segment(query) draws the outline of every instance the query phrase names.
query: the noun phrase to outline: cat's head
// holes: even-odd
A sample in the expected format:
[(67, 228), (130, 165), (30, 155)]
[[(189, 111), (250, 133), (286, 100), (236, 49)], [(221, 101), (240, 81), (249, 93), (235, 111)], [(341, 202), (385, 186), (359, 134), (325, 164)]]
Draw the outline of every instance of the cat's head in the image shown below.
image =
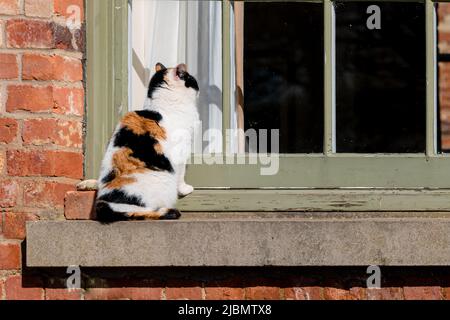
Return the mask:
[(157, 63), (155, 67), (155, 73), (150, 81), (148, 91), (148, 98), (153, 99), (161, 98), (166, 99), (181, 99), (184, 97), (188, 99), (195, 99), (198, 95), (199, 87), (196, 79), (188, 73), (186, 64), (180, 64), (173, 68), (167, 68), (160, 63)]

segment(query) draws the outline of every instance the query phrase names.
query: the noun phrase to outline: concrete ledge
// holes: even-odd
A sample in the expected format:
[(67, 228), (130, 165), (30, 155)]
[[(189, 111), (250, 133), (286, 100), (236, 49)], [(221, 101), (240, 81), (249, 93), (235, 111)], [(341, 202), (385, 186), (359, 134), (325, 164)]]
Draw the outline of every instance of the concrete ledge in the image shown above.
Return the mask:
[(134, 222), (121, 222), (105, 226), (93, 221), (48, 221), (28, 222), (27, 227), (26, 264), (30, 267), (66, 267), (70, 265), (78, 265), (84, 267), (145, 267), (168, 266), (366, 266), (371, 264), (389, 266), (435, 266), (450, 265), (450, 218), (445, 214), (428, 214), (426, 218), (408, 217), (406, 212), (393, 218), (387, 218), (380, 215), (339, 215), (338, 219), (330, 215), (294, 214), (247, 215), (243, 214), (223, 216), (216, 214), (210, 216), (193, 214), (178, 221)]

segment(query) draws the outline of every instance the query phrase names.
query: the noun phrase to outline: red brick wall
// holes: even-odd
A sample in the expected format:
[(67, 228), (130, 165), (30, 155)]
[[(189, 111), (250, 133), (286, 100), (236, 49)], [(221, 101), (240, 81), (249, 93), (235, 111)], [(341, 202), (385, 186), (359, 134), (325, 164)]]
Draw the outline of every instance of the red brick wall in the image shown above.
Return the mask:
[(67, 191), (74, 190), (76, 184), (83, 176), (83, 127), (84, 105), (83, 70), (84, 35), (81, 27), (67, 22), (76, 22), (71, 12), (67, 12), (68, 5), (78, 5), (83, 14), (83, 0), (0, 0), (0, 299), (19, 297), (42, 298), (42, 288), (36, 288), (23, 291), (18, 289), (21, 285), (21, 243), (25, 236), (25, 221), (30, 220), (63, 218), (64, 197)]
[(366, 268), (321, 267), (271, 268), (205, 268), (150, 268), (100, 269), (83, 269), (82, 290), (71, 292), (64, 290), (65, 284), (64, 270), (41, 270), (33, 271), (25, 270), (21, 287), (17, 277), (7, 280), (12, 283), (6, 287), (15, 291), (9, 294), (19, 296), (30, 295), (42, 299), (83, 299), (87, 300), (104, 299), (159, 299), (163, 300), (178, 299), (214, 300), (219, 299), (274, 300), (389, 300), (450, 300), (450, 270), (446, 268), (381, 268), (381, 289), (365, 289), (367, 279)]
[[(382, 289), (364, 289), (367, 275), (365, 268), (194, 268), (83, 270), (82, 289), (72, 292), (65, 290), (65, 270), (30, 270), (22, 264), (25, 233), (25, 221), (40, 219), (64, 219), (63, 211), (64, 197), (83, 176), (83, 122), (84, 116), (83, 55), (84, 49), (83, 28), (67, 28), (67, 7), (74, 4), (83, 7), (83, 0), (0, 0), (0, 299), (248, 299), (450, 299), (450, 270), (435, 268), (382, 268)], [(86, 210), (72, 210), (69, 218), (86, 218), (90, 213)], [(86, 196), (87, 203), (92, 202), (92, 192), (75, 201), (81, 204)], [(69, 202), (76, 198), (79, 194), (70, 193)], [(450, 103), (445, 103), (446, 110), (450, 110)], [(85, 217), (76, 215), (86, 211)]]

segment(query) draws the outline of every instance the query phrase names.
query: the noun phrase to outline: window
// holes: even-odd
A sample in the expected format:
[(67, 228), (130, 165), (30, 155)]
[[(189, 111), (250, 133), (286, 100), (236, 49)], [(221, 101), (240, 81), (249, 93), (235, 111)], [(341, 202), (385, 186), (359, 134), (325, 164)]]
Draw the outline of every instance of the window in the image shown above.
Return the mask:
[(319, 3), (289, 2), (250, 2), (245, 4), (243, 12), (243, 37), (242, 42), (243, 66), (236, 66), (242, 70), (244, 99), (243, 108), (244, 130), (278, 129), (280, 133), (279, 152), (288, 154), (303, 153), (323, 153), (323, 116), (324, 112), (323, 65), (324, 44), (323, 39), (323, 5)]
[(371, 4), (356, 2), (335, 2), (336, 28), (336, 151), (342, 153), (425, 153), (426, 120), (426, 68), (425, 11), (424, 4), (412, 2), (398, 3), (387, 2), (375, 4), (380, 11), (380, 29), (368, 29), (367, 24), (367, 10)]
[[(445, 53), (438, 52), (438, 10), (442, 5), (430, 1), (378, 1), (369, 3), (360, 1), (175, 1), (115, 0), (113, 5), (104, 0), (90, 1), (88, 8), (88, 82), (93, 83), (107, 79), (100, 87), (88, 86), (88, 147), (86, 161), (88, 175), (94, 176), (108, 135), (120, 113), (140, 107), (153, 64), (159, 61), (172, 65), (184, 61), (201, 83), (200, 110), (202, 121), (202, 144), (197, 144), (186, 179), (197, 188), (196, 193), (181, 202), (182, 209), (197, 211), (348, 210), (450, 210), (444, 199), (450, 186), (450, 160), (445, 152), (450, 150), (444, 88)], [(210, 133), (203, 134), (208, 128), (223, 133), (220, 137)], [(439, 42), (439, 51), (446, 46)]]

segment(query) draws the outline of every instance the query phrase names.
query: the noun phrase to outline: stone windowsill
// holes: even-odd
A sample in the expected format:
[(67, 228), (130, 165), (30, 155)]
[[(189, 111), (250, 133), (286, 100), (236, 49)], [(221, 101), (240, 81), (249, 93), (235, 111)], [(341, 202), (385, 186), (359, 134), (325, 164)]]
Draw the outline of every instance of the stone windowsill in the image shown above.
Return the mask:
[(65, 267), (72, 265), (87, 267), (145, 267), (178, 266), (361, 266), (373, 265), (394, 266), (450, 266), (450, 221), (448, 213), (431, 212), (425, 213), (365, 213), (186, 213), (180, 221), (121, 222), (105, 226), (95, 221), (47, 221), (27, 222), (26, 263), (28, 267)]

